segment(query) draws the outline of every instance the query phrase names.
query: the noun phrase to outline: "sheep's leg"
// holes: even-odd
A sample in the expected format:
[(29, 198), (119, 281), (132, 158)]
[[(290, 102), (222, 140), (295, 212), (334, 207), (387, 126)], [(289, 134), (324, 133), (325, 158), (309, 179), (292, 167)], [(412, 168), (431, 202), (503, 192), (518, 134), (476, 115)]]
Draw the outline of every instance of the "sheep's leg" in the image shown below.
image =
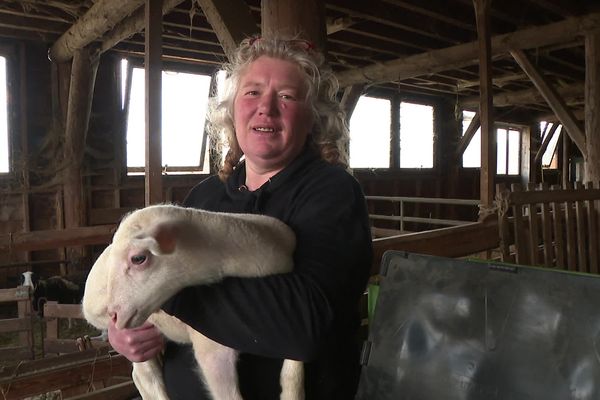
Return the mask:
[(304, 367), (302, 362), (293, 360), (286, 359), (283, 363), (280, 378), (280, 382), (282, 389), (280, 400), (302, 400), (305, 398), (304, 385)]
[(218, 400), (243, 400), (239, 391), (236, 366), (237, 358), (237, 352), (232, 349), (215, 342), (189, 327), (190, 336), (193, 346), (196, 359), (200, 367), (204, 381), (213, 399)]
[(164, 383), (161, 365), (156, 357), (152, 359), (144, 362), (137, 363), (133, 363), (133, 369), (132, 376), (136, 387), (144, 400), (169, 400)]

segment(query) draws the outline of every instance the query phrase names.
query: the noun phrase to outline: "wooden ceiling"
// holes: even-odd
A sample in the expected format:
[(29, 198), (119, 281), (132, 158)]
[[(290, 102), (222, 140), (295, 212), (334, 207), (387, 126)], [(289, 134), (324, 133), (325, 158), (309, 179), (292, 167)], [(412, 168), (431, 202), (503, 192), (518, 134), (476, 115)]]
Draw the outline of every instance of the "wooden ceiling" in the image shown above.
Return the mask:
[[(366, 90), (389, 90), (410, 96), (444, 96), (466, 107), (476, 108), (479, 91), (479, 80), (477, 60), (477, 33), (473, 0), (328, 0), (326, 4), (327, 32), (327, 48), (331, 63), (343, 84), (366, 84)], [(551, 110), (523, 70), (510, 54), (511, 49), (522, 49), (548, 84), (555, 88), (576, 115), (582, 115), (584, 94), (585, 66), (584, 34), (600, 25), (600, 3), (596, 0), (503, 0), (491, 2), (491, 17), (494, 97), (494, 103), (504, 115), (523, 112), (541, 117), (551, 115)], [(86, 0), (2, 0), (0, 4), (0, 38), (14, 38), (41, 41), (50, 46), (89, 11), (96, 1)], [(163, 17), (163, 53), (166, 60), (206, 66), (213, 69), (225, 59), (225, 53), (196, 0), (176, 1), (178, 5)], [(144, 54), (144, 36), (138, 33), (116, 44), (112, 50), (126, 53)], [(255, 23), (260, 25), (260, 0), (246, 0)], [(98, 42), (109, 42), (110, 30), (100, 37)]]

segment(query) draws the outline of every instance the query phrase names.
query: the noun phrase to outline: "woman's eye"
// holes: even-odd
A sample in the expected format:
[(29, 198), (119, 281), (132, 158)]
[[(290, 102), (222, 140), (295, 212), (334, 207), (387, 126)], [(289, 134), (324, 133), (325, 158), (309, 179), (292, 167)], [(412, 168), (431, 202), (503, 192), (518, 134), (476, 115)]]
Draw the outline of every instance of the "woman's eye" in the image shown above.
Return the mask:
[(147, 257), (144, 255), (133, 255), (135, 256), (131, 256), (131, 262), (136, 265), (138, 265), (142, 264), (146, 261)]
[(258, 95), (258, 91), (254, 90), (250, 90), (252, 91), (247, 91), (245, 94), (248, 96), (254, 96)]
[(281, 94), (280, 97), (285, 100), (295, 100), (295, 97), (293, 95), (287, 94)]

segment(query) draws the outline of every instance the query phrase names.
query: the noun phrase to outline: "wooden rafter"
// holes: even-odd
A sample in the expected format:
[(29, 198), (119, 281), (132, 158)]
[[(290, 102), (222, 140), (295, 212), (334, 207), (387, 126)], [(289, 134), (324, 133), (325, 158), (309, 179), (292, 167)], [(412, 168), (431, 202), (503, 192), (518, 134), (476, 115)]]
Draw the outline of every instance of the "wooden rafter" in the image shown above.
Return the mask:
[[(338, 74), (338, 78), (342, 86), (358, 83), (373, 83), (390, 82), (476, 64), (478, 60), (478, 46), (476, 41), (468, 43), (406, 57), (372, 65), (363, 68), (347, 70)], [(525, 29), (506, 34), (496, 36), (491, 39), (492, 45), (492, 57), (506, 53), (512, 49), (525, 49), (541, 47), (558, 43), (571, 41), (576, 37), (593, 30), (600, 25), (600, 13), (593, 13), (585, 16), (569, 18), (563, 21), (542, 26)]]
[[(493, 103), (495, 107), (508, 107), (518, 105), (541, 103), (545, 101), (539, 90), (534, 88), (515, 92), (507, 92), (495, 95), (494, 94)], [(572, 101), (583, 98), (584, 90), (584, 84), (575, 84), (556, 88), (557, 93), (562, 97), (567, 104), (568, 104)], [(479, 100), (477, 95), (476, 96), (468, 97), (460, 101), (461, 107), (468, 108), (476, 106)]]
[(583, 154), (585, 154), (585, 136), (578, 124), (576, 119), (571, 111), (567, 106), (563, 99), (544, 77), (540, 71), (534, 66), (525, 53), (521, 50), (512, 50), (511, 54), (524, 71), (530, 78), (540, 92), (566, 129), (568, 134)]
[(248, 6), (243, 0), (198, 0), (203, 12), (214, 31), (219, 41), (225, 52), (229, 57), (237, 46), (244, 38), (252, 36), (260, 32)]
[[(145, 15), (144, 8), (140, 8), (130, 16), (121, 21), (112, 31), (105, 36), (99, 48), (99, 52), (102, 53), (113, 48), (117, 44), (136, 33), (137, 33), (143, 30), (145, 25)], [(165, 15), (184, 0), (163, 0), (162, 15)]]
[(52, 60), (56, 62), (65, 62), (72, 58), (75, 51), (81, 49), (100, 37), (115, 26), (119, 22), (129, 15), (143, 4), (143, 0), (134, 0), (123, 2), (116, 2), (113, 0), (97, 0), (86, 14), (85, 14), (60, 37), (50, 49), (49, 54)]

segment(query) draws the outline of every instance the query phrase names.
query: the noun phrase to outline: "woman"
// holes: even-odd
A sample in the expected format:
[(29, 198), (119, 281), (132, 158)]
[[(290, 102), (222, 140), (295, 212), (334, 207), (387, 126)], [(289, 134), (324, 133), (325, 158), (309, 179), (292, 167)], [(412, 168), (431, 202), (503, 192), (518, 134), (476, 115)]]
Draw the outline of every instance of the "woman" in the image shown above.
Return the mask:
[[(191, 190), (183, 205), (215, 211), (264, 214), (279, 218), (294, 230), (297, 240), (294, 272), (261, 278), (228, 278), (214, 285), (187, 288), (174, 297), (162, 308), (214, 340), (240, 351), (238, 370), (241, 392), (245, 399), (269, 400), (280, 398), (279, 373), (283, 358), (305, 361), (305, 381), (306, 399), (353, 399), (359, 373), (357, 332), (359, 327), (358, 302), (365, 287), (372, 255), (370, 232), (364, 197), (357, 181), (345, 171), (346, 160), (343, 148), (347, 143), (348, 133), (339, 105), (335, 100), (337, 84), (331, 72), (323, 67), (323, 58), (307, 42), (296, 40), (250, 39), (243, 42), (228, 68), (228, 89), (224, 98), (212, 112), (210, 119), (213, 135), (226, 138), (229, 149), (218, 176), (209, 177)], [(164, 359), (164, 375), (171, 399), (201, 399), (203, 389), (193, 368), (194, 360), (189, 347), (166, 343)], [(148, 324), (136, 329), (118, 331), (113, 325), (108, 332), (113, 347), (133, 361), (144, 361), (162, 349), (162, 340), (154, 327)]]

